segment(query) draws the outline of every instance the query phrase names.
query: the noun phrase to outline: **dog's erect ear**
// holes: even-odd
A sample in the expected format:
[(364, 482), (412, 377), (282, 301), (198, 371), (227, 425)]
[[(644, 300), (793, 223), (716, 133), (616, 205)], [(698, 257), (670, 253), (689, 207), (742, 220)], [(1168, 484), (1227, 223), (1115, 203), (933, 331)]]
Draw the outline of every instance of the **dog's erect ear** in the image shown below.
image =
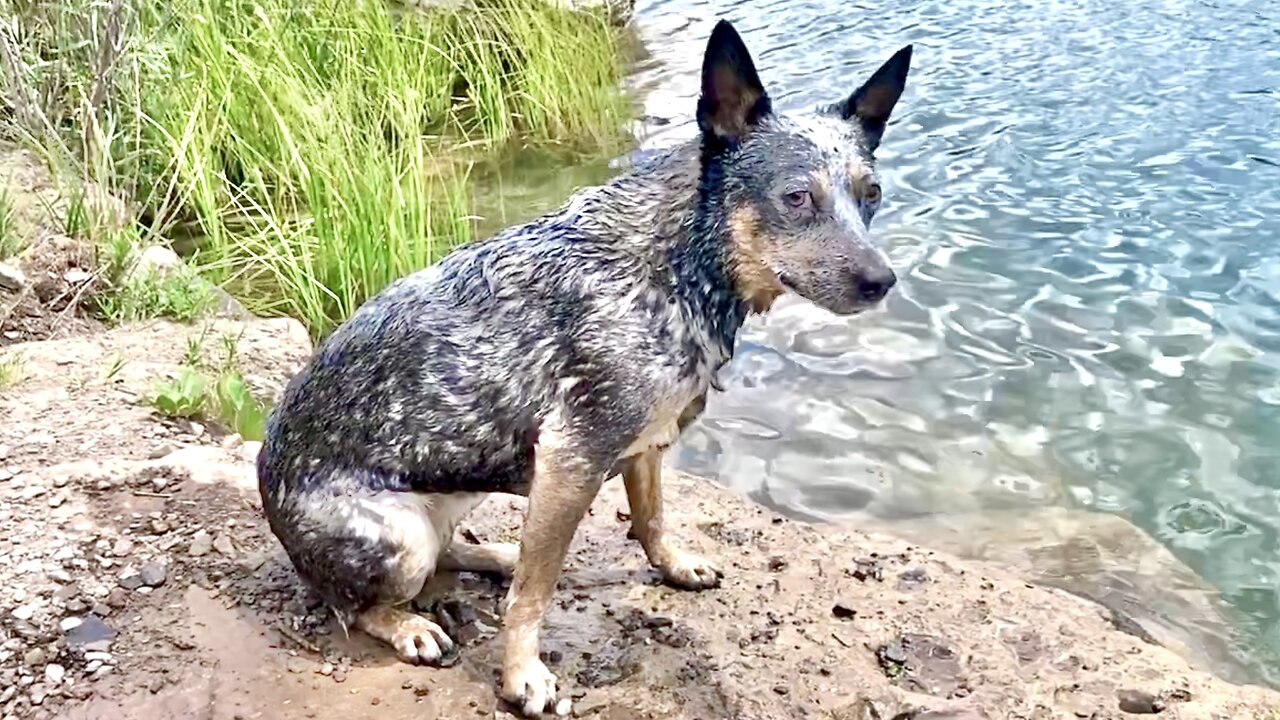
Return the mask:
[(749, 133), (752, 127), (771, 112), (771, 105), (746, 46), (737, 32), (729, 22), (722, 20), (716, 24), (708, 42), (702, 68), (701, 93), (697, 108), (698, 125), (705, 136), (730, 143), (738, 142)]
[(875, 72), (868, 81), (855, 91), (844, 101), (835, 107), (845, 120), (855, 120), (860, 123), (870, 150), (875, 150), (878, 146), (891, 113), (903, 91), (909, 70), (913, 47), (909, 44), (898, 51)]

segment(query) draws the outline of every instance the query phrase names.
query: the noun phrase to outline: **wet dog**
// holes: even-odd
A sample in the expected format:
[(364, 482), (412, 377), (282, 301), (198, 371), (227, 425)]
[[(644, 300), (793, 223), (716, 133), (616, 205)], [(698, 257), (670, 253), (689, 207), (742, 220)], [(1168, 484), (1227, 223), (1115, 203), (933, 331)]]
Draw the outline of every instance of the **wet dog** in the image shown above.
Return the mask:
[[(661, 455), (698, 415), (747, 315), (767, 311), (776, 298), (790, 290), (835, 313), (853, 314), (879, 303), (897, 280), (886, 257), (871, 241), (868, 228), (883, 199), (873, 156), (907, 78), (912, 47), (900, 50), (849, 96), (815, 112), (791, 116), (775, 112), (741, 37), (722, 20), (707, 41), (697, 110), (698, 136), (599, 187), (580, 190), (555, 212), (454, 251), (435, 266), (401, 278), (368, 301), (322, 343), (272, 411), (257, 471), (268, 521), (301, 576), (321, 594), (340, 620), (392, 645), (405, 662), (438, 663), (456, 650), (440, 626), (406, 609), (430, 575), (442, 568), (511, 574), (502, 633), (504, 652), (500, 695), (531, 716), (555, 706), (557, 680), (539, 658), (539, 630), (577, 525), (606, 479), (621, 474), (630, 504), (634, 537), (669, 584), (688, 589), (713, 588), (722, 575), (713, 562), (685, 551), (663, 531)], [(520, 545), (453, 543), (455, 525), (489, 493), (528, 495)]]

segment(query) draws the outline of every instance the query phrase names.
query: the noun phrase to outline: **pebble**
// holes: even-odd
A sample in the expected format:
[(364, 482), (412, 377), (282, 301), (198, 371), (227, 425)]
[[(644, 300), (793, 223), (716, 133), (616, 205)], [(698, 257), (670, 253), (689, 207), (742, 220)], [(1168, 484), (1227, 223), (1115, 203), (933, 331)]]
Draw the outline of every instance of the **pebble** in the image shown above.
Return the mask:
[(132, 540), (127, 537), (120, 537), (115, 543), (111, 550), (111, 554), (116, 557), (123, 557), (128, 555), (134, 550), (134, 544)]
[(570, 698), (562, 698), (555, 704), (555, 715), (561, 717), (565, 717), (569, 715), (572, 708), (572, 704)]
[(150, 527), (153, 534), (160, 535), (167, 533), (171, 529), (168, 523), (161, 519), (152, 519), (150, 522)]
[(305, 659), (300, 657), (290, 657), (286, 663), (286, 667), (289, 673), (300, 674), (305, 673), (311, 667), (311, 663)]
[(70, 584), (73, 580), (70, 574), (66, 570), (60, 569), (56, 569), (49, 572), (48, 575), (49, 579), (57, 583), (65, 585)]
[(192, 537), (189, 549), (189, 555), (193, 557), (198, 557), (203, 556), (209, 553), (213, 546), (212, 540), (208, 532), (202, 529), (196, 532)]
[(330, 663), (326, 662), (317, 670), (318, 674), (325, 676), (329, 676), (333, 674), (334, 670), (334, 666)]
[(59, 624), (64, 633), (73, 631), (74, 630), (82, 625), (84, 621), (80, 617), (70, 616), (61, 620)]
[(856, 610), (851, 603), (842, 600), (838, 600), (834, 605), (832, 609), (833, 616), (840, 619), (850, 619), (856, 616)]
[(66, 674), (66, 670), (61, 664), (50, 664), (45, 667), (45, 676), (47, 681), (54, 686), (61, 684)]
[(32, 605), (23, 605), (14, 609), (11, 614), (16, 619), (24, 621), (30, 620), (34, 617), (35, 609)]
[(23, 663), (29, 667), (34, 668), (45, 664), (47, 658), (45, 650), (39, 647), (29, 649), (23, 657)]
[(22, 290), (25, 286), (27, 282), (26, 276), (17, 266), (7, 263), (0, 263), (0, 288), (12, 292), (16, 292)]
[(213, 541), (213, 548), (220, 554), (226, 557), (231, 557), (234, 553), (234, 548), (230, 539), (226, 534), (220, 533)]
[(88, 662), (93, 662), (110, 663), (114, 661), (113, 657), (110, 653), (101, 651), (88, 651), (84, 653), (84, 659)]
[(130, 568), (120, 574), (117, 578), (118, 585), (126, 590), (136, 590), (143, 586), (143, 582), (139, 572)]
[(150, 562), (143, 565), (139, 572), (139, 575), (143, 585), (150, 587), (158, 587), (165, 584), (167, 577), (167, 566), (159, 562)]

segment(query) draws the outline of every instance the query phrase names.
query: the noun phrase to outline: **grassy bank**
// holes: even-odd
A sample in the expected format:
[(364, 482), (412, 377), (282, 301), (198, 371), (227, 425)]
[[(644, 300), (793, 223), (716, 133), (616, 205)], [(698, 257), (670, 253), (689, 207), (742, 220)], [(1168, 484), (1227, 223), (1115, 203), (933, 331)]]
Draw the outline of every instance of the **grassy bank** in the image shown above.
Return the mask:
[(82, 228), (99, 243), (108, 277), (119, 274), (132, 248), (186, 237), (193, 267), (259, 313), (294, 315), (320, 335), (393, 278), (429, 263), (456, 244), (471, 239), (471, 163), (510, 149), (513, 143), (587, 154), (617, 147), (628, 108), (618, 89), (621, 71), (617, 30), (600, 17), (554, 9), (540, 0), (485, 0), (457, 11), (410, 12), (379, 0), (326, 0), (301, 4), (285, 0), (65, 0), (58, 2), (3, 0), (0, 13), (11, 19), (2, 51), (8, 131), (43, 149), (65, 176), (91, 181), (131, 200), (136, 210), (123, 226), (95, 221), (79, 202)]

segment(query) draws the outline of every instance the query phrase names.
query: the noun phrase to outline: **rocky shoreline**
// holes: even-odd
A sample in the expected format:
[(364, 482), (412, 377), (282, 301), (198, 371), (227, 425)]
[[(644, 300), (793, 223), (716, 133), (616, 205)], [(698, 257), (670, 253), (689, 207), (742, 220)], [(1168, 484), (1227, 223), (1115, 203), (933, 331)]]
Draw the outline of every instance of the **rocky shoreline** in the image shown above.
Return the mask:
[[(459, 664), (443, 669), (406, 667), (387, 649), (337, 628), (297, 580), (260, 514), (252, 465), (256, 445), (197, 422), (156, 417), (144, 399), (153, 381), (174, 374), (198, 338), (238, 336), (241, 371), (258, 396), (273, 397), (311, 350), (306, 332), (292, 320), (218, 320), (192, 325), (152, 322), (6, 347), (23, 358), (21, 375), (0, 397), (0, 719), (183, 718), (509, 717), (493, 698), (500, 582), (467, 574), (439, 578), (428, 605), (465, 645)], [(1273, 719), (1280, 705), (1280, 693), (1232, 684), (1191, 668), (1182, 656), (1118, 629), (1111, 612), (1078, 596), (1032, 584), (1003, 566), (966, 561), (889, 536), (787, 520), (701, 479), (672, 474), (667, 488), (675, 532), (698, 551), (719, 559), (727, 573), (722, 589), (689, 594), (664, 587), (626, 533), (624, 490), (610, 481), (578, 534), (547, 626), (545, 650), (580, 718), (1122, 718), (1147, 713), (1173, 718)], [(466, 525), (468, 536), (481, 541), (515, 538), (521, 500), (494, 497)]]

